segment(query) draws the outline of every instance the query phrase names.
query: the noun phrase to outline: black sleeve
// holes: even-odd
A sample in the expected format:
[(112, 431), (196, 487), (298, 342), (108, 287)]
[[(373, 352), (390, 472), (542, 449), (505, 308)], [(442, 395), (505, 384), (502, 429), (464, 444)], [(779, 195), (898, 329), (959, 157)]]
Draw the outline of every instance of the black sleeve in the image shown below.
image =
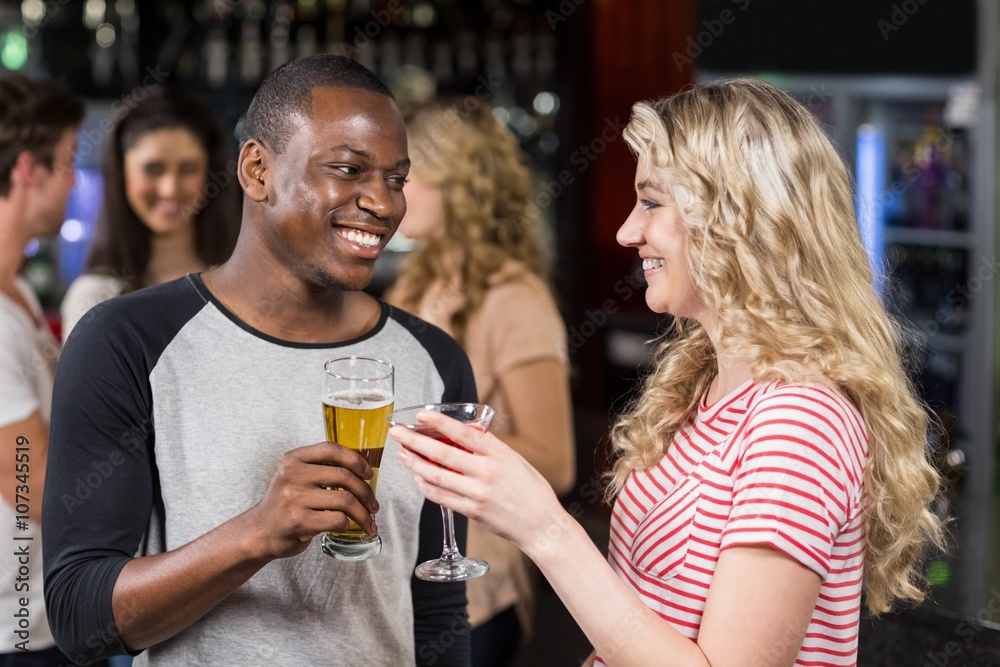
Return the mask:
[[(468, 667), (471, 663), (470, 627), (468, 619), (465, 582), (448, 583), (423, 581), (414, 576), (410, 579), (414, 611), (414, 633), (417, 667)], [(443, 545), (443, 524), (439, 505), (425, 501), (421, 513), (417, 564), (440, 557)], [(463, 555), (466, 548), (468, 520), (463, 515), (455, 514), (455, 533), (457, 543)]]
[[(468, 619), (465, 582), (449, 583), (427, 582), (413, 576), (411, 582), (414, 616), (415, 651), (417, 667), (468, 667), (471, 663), (471, 630)], [(472, 368), (466, 355), (457, 343), (437, 328), (426, 324), (407, 314), (402, 315), (410, 320), (406, 323), (431, 355), (445, 384), (441, 402), (474, 402), (478, 400)], [(421, 512), (417, 564), (440, 557), (443, 545), (443, 524), (439, 505), (425, 501)], [(456, 540), (463, 554), (466, 549), (468, 521), (466, 517), (455, 513), (455, 526)]]
[[(153, 453), (152, 400), (148, 377), (154, 358), (149, 354), (158, 343), (144, 337), (141, 323), (144, 313), (126, 313), (116, 299), (97, 306), (77, 328), (65, 347), (58, 365), (54, 390), (49, 450), (43, 500), (43, 551), (44, 591), (50, 627), (60, 649), (79, 664), (87, 664), (108, 656), (127, 652), (115, 629), (112, 604), (113, 587), (122, 568), (134, 557), (146, 532), (155, 500), (159, 497)], [(162, 329), (155, 336), (170, 335)]]

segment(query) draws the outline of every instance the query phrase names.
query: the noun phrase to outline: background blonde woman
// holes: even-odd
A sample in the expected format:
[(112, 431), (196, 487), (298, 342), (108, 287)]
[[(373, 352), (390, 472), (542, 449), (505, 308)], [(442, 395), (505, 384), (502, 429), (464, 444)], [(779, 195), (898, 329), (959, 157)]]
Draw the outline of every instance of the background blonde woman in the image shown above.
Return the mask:
[[(498, 409), (492, 430), (531, 463), (557, 492), (566, 492), (573, 482), (575, 465), (565, 328), (548, 283), (537, 207), (533, 207), (530, 175), (514, 137), (494, 117), (487, 105), (471, 98), (460, 100), (435, 100), (409, 112), (407, 122), (412, 166), (406, 187), (407, 211), (398, 231), (420, 243), (407, 259), (386, 299), (444, 329), (463, 344), (472, 364), (480, 400)], [(526, 560), (514, 545), (470, 521), (467, 553), (491, 563), (489, 575), (467, 582), (474, 666), (507, 665), (520, 637), (529, 631), (532, 588)]]
[(691, 89), (658, 102), (637, 104), (624, 136), (638, 157), (635, 207), (617, 234), (619, 244), (636, 249), (644, 264), (649, 307), (676, 316), (676, 334), (662, 341), (640, 397), (612, 431), (618, 456), (608, 490), (615, 498), (608, 564), (581, 528), (563, 511), (539, 474), (496, 438), (432, 416), (427, 420), (473, 453), (462, 452), (421, 436), (392, 432), (402, 443), (458, 472), (437, 468), (404, 451), (400, 459), (419, 475), (422, 492), (510, 538), (536, 562), (595, 646), (597, 665), (855, 665), (863, 580), (867, 607), (874, 615), (890, 610), (893, 601), (923, 598), (917, 560), (928, 541), (941, 546), (942, 526), (929, 507), (940, 482), (926, 455), (927, 418), (903, 369), (899, 331), (878, 300), (855, 220), (847, 171), (832, 145), (808, 111), (774, 85), (745, 78)]

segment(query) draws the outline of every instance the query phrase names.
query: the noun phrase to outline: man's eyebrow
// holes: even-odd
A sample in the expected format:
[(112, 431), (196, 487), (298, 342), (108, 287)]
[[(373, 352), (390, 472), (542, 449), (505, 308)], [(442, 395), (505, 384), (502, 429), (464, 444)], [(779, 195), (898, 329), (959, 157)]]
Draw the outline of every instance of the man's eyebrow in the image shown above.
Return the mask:
[[(330, 152), (345, 151), (349, 152), (368, 161), (374, 161), (374, 156), (370, 153), (362, 149), (356, 148), (346, 144), (341, 144), (330, 149)], [(410, 158), (406, 157), (398, 162), (395, 166), (395, 168), (409, 168), (411, 164)]]
[(331, 152), (342, 151), (347, 151), (368, 160), (372, 160), (373, 156), (368, 152), (351, 146), (346, 144), (341, 144), (330, 149)]

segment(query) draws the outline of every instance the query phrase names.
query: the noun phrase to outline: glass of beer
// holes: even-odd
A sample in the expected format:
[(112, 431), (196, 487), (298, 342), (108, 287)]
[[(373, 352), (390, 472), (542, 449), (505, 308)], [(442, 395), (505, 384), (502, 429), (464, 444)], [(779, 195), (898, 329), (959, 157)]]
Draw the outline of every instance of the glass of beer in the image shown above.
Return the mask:
[[(415, 570), (415, 575), (422, 580), (437, 582), (461, 581), (478, 577), (488, 573), (489, 565), (486, 561), (464, 557), (460, 552), (456, 542), (452, 509), (442, 506), (443, 536), (443, 552), (440, 558), (422, 563)], [(391, 412), (387, 418), (389, 424), (406, 428), (423, 434), (455, 447), (461, 447), (432, 428), (417, 421), (416, 416), (420, 411), (436, 411), (453, 418), (483, 432), (488, 430), (494, 416), (494, 409), (488, 405), (477, 403), (439, 403), (413, 406), (404, 408)]]
[[(327, 439), (359, 453), (372, 468), (374, 475), (368, 483), (375, 492), (389, 425), (385, 418), (393, 410), (394, 396), (394, 366), (383, 360), (353, 356), (329, 360), (325, 365), (325, 383), (322, 401)], [(341, 532), (327, 532), (322, 539), (322, 550), (328, 555), (339, 560), (358, 561), (368, 559), (380, 553), (382, 545), (379, 535), (368, 535), (354, 520), (349, 520), (348, 530)]]

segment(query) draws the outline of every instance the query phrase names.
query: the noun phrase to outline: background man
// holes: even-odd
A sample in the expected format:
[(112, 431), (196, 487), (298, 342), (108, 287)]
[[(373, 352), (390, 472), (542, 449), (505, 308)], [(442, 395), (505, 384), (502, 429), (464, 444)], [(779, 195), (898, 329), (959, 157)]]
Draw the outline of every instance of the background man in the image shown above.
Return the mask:
[(63, 222), (69, 194), (75, 182), (73, 164), (79, 126), (84, 115), (84, 103), (57, 84), (10, 75), (0, 77), (0, 525), (7, 538), (0, 562), (0, 646), (0, 665), (65, 665), (66, 658), (57, 650), (46, 620), (42, 584), (40, 520), (49, 435), (49, 419), (53, 376), (59, 348), (48, 327), (32, 288), (19, 276), (26, 246), (32, 239), (57, 234)]

